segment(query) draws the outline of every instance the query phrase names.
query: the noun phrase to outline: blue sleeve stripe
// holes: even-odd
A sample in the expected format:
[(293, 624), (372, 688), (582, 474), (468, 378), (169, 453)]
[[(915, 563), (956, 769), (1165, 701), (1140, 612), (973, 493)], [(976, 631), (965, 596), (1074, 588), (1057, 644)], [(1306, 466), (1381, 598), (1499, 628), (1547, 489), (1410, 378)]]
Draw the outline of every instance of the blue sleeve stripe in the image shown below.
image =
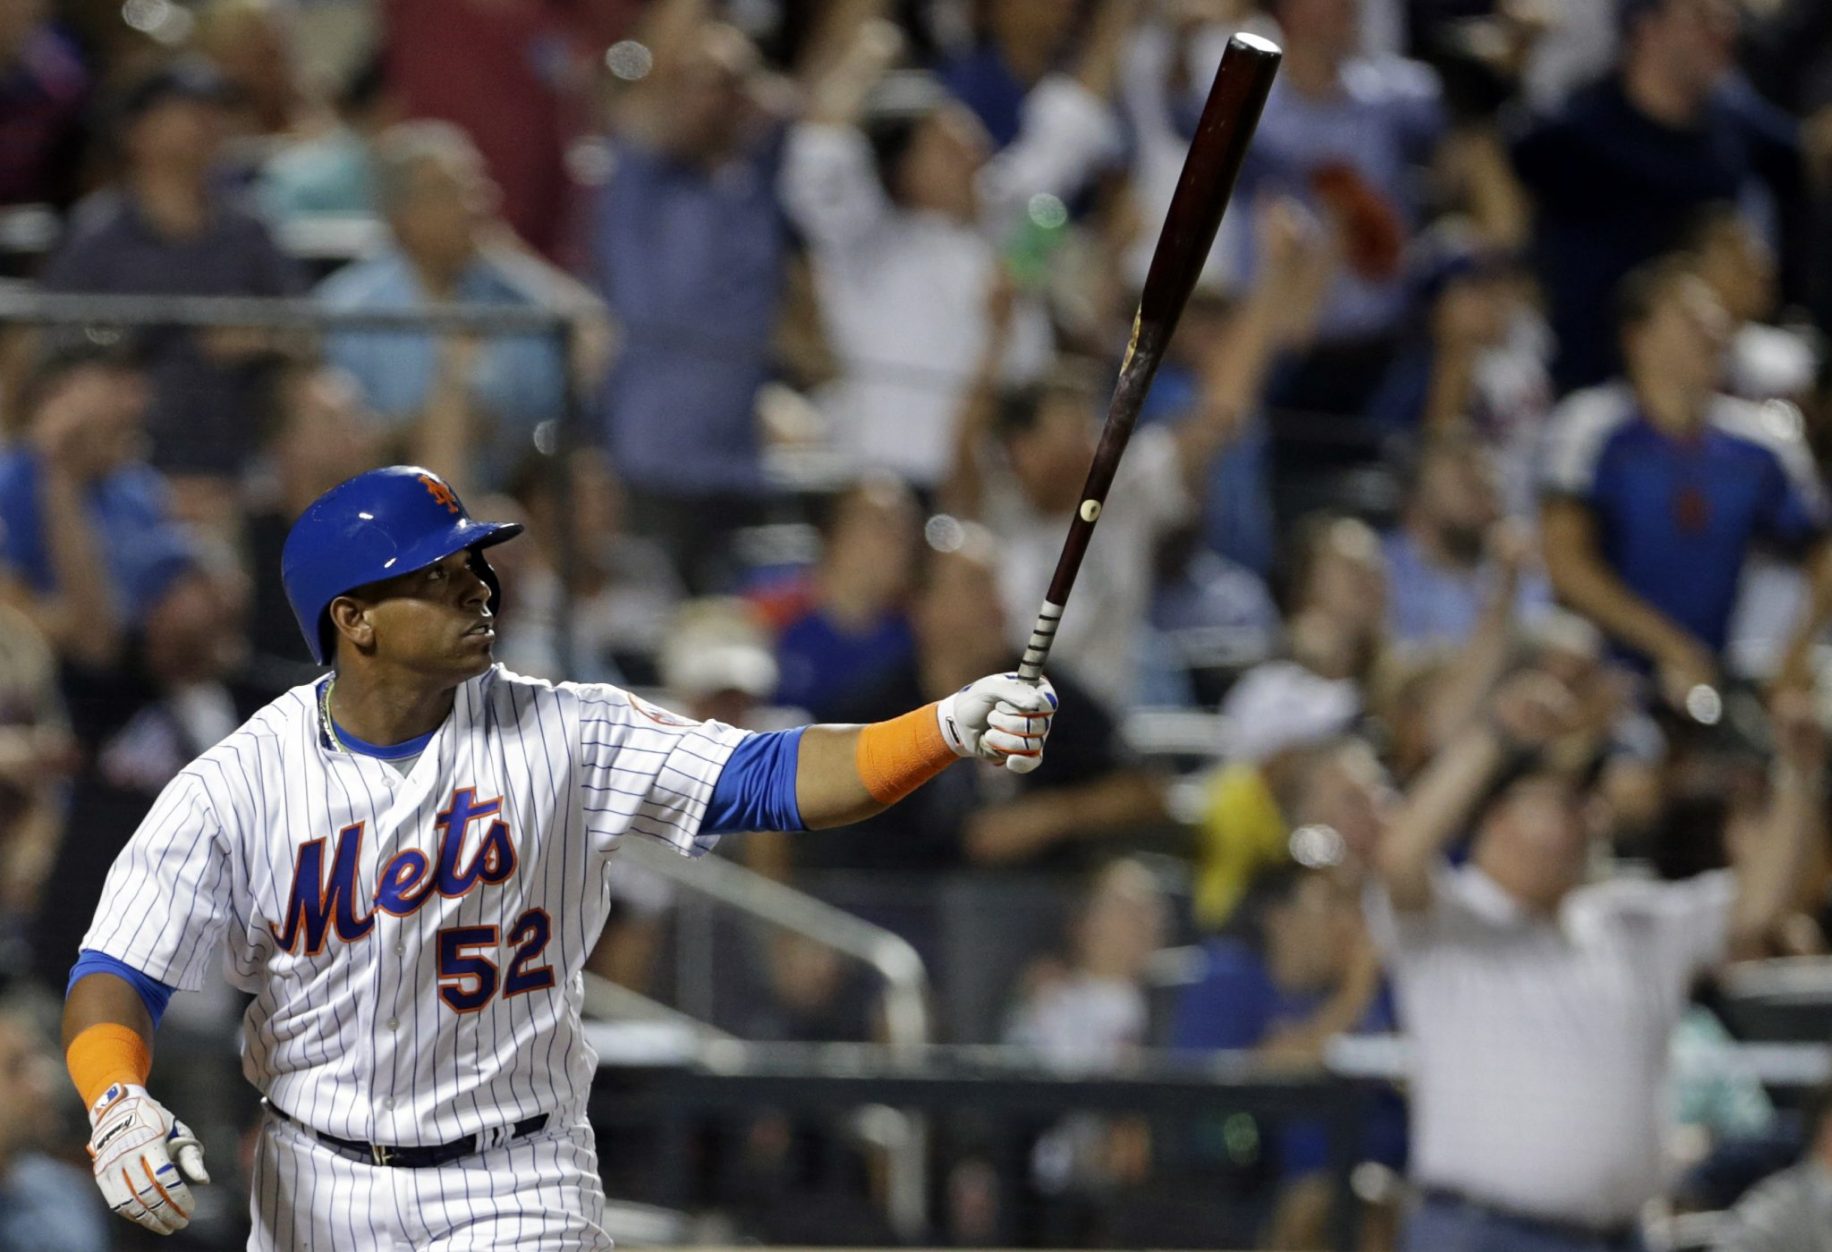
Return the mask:
[(71, 971), (66, 990), (66, 996), (79, 980), (90, 974), (108, 972), (133, 986), (146, 1008), (154, 1027), (158, 1027), (175, 988), (160, 982), (113, 957), (92, 949), (83, 948)]
[(799, 746), (805, 726), (791, 730), (753, 734), (742, 740), (732, 752), (717, 779), (698, 833), (712, 835), (757, 831), (798, 831), (804, 829), (796, 794)]

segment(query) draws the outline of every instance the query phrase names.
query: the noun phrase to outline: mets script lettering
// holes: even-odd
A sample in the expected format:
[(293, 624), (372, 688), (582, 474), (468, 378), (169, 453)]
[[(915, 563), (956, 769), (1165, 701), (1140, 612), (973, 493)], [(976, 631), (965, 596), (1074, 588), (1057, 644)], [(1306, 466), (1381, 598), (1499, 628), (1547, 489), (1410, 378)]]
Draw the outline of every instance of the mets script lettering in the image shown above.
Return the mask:
[[(435, 892), (446, 899), (467, 896), (479, 883), (500, 884), (516, 871), (516, 849), (507, 823), (501, 818), (502, 797), (479, 802), (473, 787), (456, 788), (446, 808), (437, 815), (434, 827), (442, 832), (436, 863), (417, 848), (398, 853), (378, 874), (374, 898), (359, 917), (356, 886), (365, 827), (361, 821), (339, 830), (328, 874), (325, 867), (326, 839), (321, 837), (299, 846), (284, 924), (267, 923), (270, 932), (283, 950), (314, 956), (322, 951), (332, 931), (346, 944), (368, 936), (380, 911), (402, 918), (415, 913)], [(466, 835), (471, 822), (490, 821), (477, 851), (467, 864), (461, 864)]]

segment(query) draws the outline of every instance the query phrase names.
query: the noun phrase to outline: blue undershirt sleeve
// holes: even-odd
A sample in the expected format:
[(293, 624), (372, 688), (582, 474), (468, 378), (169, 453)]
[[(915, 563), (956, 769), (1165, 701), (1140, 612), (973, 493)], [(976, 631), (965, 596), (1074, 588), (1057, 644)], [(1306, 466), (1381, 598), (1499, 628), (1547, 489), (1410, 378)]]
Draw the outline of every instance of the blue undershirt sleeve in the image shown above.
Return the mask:
[(710, 835), (760, 831), (800, 831), (804, 827), (796, 796), (799, 746), (805, 726), (786, 731), (759, 733), (746, 737), (732, 752), (718, 778), (701, 824), (700, 833)]
[(157, 1028), (175, 988), (155, 980), (138, 970), (113, 957), (92, 949), (83, 948), (71, 971), (66, 990), (66, 996), (80, 979), (92, 973), (108, 973), (120, 978), (133, 986), (146, 1008), (153, 1024)]

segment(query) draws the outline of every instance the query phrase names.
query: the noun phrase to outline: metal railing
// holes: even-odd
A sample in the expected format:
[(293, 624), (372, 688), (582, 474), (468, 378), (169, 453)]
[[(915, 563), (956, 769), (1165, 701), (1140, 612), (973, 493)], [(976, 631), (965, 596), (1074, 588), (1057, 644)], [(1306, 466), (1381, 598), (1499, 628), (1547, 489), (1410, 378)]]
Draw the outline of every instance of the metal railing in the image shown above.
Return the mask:
[(289, 330), (389, 330), (433, 333), (463, 331), (485, 334), (569, 334), (572, 322), (567, 312), (529, 306), (452, 303), (430, 303), (406, 307), (366, 309), (333, 308), (316, 299), (231, 296), (56, 293), (22, 281), (0, 282), (0, 323), (102, 327), (177, 326), (193, 328), (243, 328)]
[[(620, 851), (700, 903), (677, 908), (677, 974), (679, 1007), (691, 1017), (705, 1021), (714, 1018), (713, 905), (801, 937), (861, 963), (879, 976), (885, 1048), (891, 1056), (915, 1056), (931, 1043), (930, 984), (925, 964), (913, 946), (900, 936), (721, 857), (705, 856), (690, 861), (658, 845), (633, 840)], [(886, 1155), (885, 1210), (894, 1228), (906, 1239), (918, 1239), (927, 1227), (928, 1183), (928, 1133), (924, 1117), (881, 1107), (859, 1121), (857, 1128), (881, 1147)]]
[(1241, 1053), (1189, 1054), (1142, 1050), (1117, 1067), (1051, 1066), (1029, 1048), (1001, 1045), (935, 1045), (898, 1053), (878, 1044), (759, 1044), (725, 1041), (681, 1054), (671, 1065), (653, 1059), (626, 1074), (630, 1081), (593, 1098), (606, 1115), (613, 1097), (621, 1114), (637, 1111), (675, 1124), (661, 1151), (669, 1159), (657, 1172), (676, 1186), (689, 1177), (686, 1128), (697, 1117), (775, 1110), (833, 1113), (866, 1106), (888, 1106), (949, 1116), (963, 1111), (1049, 1118), (1094, 1114), (1144, 1116), (1172, 1123), (1237, 1112), (1274, 1120), (1317, 1119), (1325, 1126), (1334, 1194), (1330, 1247), (1345, 1250), (1353, 1247), (1352, 1175), (1367, 1084), (1318, 1069), (1300, 1072)]
[(633, 1025), (662, 1027), (675, 1032), (675, 1036), (696, 1044), (713, 1040), (733, 1038), (730, 1034), (709, 1023), (588, 970), (583, 973), (584, 988), (583, 1009), (585, 1018), (614, 1022), (623, 1026)]
[[(896, 934), (723, 858), (711, 856), (688, 860), (662, 847), (634, 840), (619, 851), (686, 893), (810, 940), (859, 962), (878, 973), (883, 985), (882, 1007), (886, 1043), (894, 1050), (911, 1049), (930, 1042), (929, 978), (923, 961), (911, 944)], [(684, 908), (677, 955), (680, 968), (681, 1010), (704, 1021), (712, 1018), (710, 912)]]

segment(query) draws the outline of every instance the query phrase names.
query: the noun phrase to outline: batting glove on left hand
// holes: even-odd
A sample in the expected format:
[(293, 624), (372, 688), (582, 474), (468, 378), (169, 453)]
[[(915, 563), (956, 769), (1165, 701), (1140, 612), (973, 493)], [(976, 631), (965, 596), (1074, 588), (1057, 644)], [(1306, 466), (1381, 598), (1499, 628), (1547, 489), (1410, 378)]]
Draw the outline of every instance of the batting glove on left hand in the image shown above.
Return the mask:
[(138, 1085), (118, 1083), (107, 1090), (90, 1110), (92, 1134), (88, 1147), (98, 1184), (111, 1210), (163, 1236), (187, 1227), (196, 1204), (186, 1180), (200, 1184), (211, 1181), (202, 1163), (202, 1148), (192, 1132)]
[(958, 756), (977, 758), (999, 764), (1014, 773), (1028, 773), (1040, 766), (1045, 744), (1059, 700), (1047, 678), (1032, 686), (1014, 673), (982, 677), (939, 703), (938, 716), (944, 738)]

